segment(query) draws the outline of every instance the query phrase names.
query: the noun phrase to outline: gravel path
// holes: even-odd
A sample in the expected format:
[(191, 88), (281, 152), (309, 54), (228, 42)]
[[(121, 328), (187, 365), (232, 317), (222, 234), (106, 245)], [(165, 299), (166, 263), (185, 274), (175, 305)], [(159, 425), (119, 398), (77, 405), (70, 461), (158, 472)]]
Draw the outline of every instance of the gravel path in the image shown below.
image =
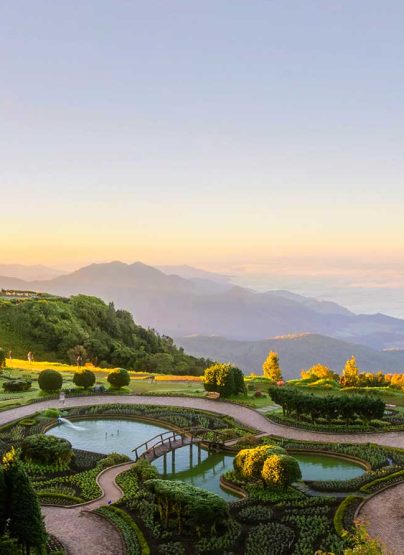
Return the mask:
[(359, 513), (359, 517), (365, 524), (371, 536), (380, 539), (386, 548), (387, 552), (392, 555), (402, 555), (404, 552), (404, 482), (393, 487), (389, 488), (369, 499), (362, 507)]
[(15, 419), (30, 415), (36, 411), (40, 411), (52, 407), (68, 407), (117, 403), (128, 404), (142, 404), (174, 406), (206, 410), (233, 417), (243, 424), (253, 427), (262, 432), (294, 439), (318, 441), (325, 441), (339, 443), (376, 443), (381, 445), (404, 448), (404, 432), (369, 433), (343, 434), (313, 432), (294, 428), (270, 422), (261, 414), (253, 409), (232, 403), (198, 398), (141, 396), (132, 395), (128, 396), (105, 396), (83, 397), (66, 399), (65, 404), (61, 406), (58, 400), (45, 401), (0, 412), (0, 426)]
[(98, 515), (90, 512), (97, 508), (120, 499), (122, 492), (115, 482), (116, 476), (131, 467), (133, 462), (108, 469), (99, 476), (99, 484), (103, 492), (103, 496), (96, 500), (83, 506), (70, 508), (66, 507), (42, 507), (42, 512), (45, 518), (45, 524), (48, 532), (60, 539), (68, 551), (69, 555), (119, 555), (124, 553), (121, 537), (114, 526)]

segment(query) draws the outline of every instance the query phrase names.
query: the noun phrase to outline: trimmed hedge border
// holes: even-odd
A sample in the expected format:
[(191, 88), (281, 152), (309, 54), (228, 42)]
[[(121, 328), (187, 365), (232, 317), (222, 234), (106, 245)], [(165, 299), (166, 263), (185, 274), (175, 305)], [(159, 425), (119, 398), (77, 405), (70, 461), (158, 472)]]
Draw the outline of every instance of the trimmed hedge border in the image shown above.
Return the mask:
[(284, 418), (279, 414), (274, 414), (273, 412), (269, 412), (264, 415), (269, 421), (281, 426), (298, 430), (304, 430), (312, 432), (327, 434), (353, 434), (357, 433), (373, 435), (374, 434), (404, 431), (404, 424), (392, 425), (382, 426), (384, 427), (370, 429), (366, 427), (358, 425), (347, 426), (344, 428), (330, 425), (330, 426), (300, 421), (293, 420), (293, 422), (290, 422)]
[[(73, 496), (61, 493), (53, 492), (48, 492), (45, 490), (41, 491), (37, 492), (37, 495), (40, 500), (40, 502), (42, 498), (49, 500), (55, 499), (55, 501), (59, 499), (61, 502), (59, 503), (54, 503), (45, 501), (40, 503), (41, 505), (48, 506), (55, 506), (72, 507), (83, 504), (85, 503), (83, 499), (77, 496)], [(67, 501), (64, 503), (61, 501)]]
[[(149, 546), (146, 539), (141, 530), (134, 520), (123, 510), (113, 505), (98, 508), (94, 512), (106, 519), (118, 529), (126, 549), (127, 555), (150, 555), (151, 553)], [(139, 548), (134, 550), (131, 544), (136, 542)]]
[(350, 533), (346, 528), (345, 516), (348, 510), (352, 509), (352, 506), (356, 504), (359, 506), (362, 502), (363, 498), (358, 496), (350, 495), (345, 498), (338, 507), (335, 513), (333, 521), (334, 525), (336, 531), (339, 536), (344, 537)]
[[(372, 481), (362, 486), (359, 491), (367, 494), (372, 493), (377, 493), (382, 490), (388, 487), (396, 485), (404, 480), (404, 469), (396, 472), (392, 474), (387, 475)], [(378, 486), (381, 485), (381, 488)]]

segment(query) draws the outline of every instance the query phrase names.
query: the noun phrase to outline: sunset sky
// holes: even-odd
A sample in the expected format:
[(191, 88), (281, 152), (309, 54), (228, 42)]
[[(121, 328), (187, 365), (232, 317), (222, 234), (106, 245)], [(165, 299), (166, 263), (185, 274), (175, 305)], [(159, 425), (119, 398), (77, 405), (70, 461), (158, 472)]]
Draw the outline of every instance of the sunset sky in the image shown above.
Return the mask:
[(99, 0), (75, 1), (16, 0), (0, 3), (0, 53), (1, 63), (0, 116), (1, 262), (42, 263), (67, 268), (93, 261), (117, 259), (155, 263), (186, 263), (221, 269), (239, 264), (263, 264), (273, 256), (305, 256), (403, 260), (404, 251), (404, 73), (403, 3), (399, 0), (283, 1), (208, 0), (132, 1)]

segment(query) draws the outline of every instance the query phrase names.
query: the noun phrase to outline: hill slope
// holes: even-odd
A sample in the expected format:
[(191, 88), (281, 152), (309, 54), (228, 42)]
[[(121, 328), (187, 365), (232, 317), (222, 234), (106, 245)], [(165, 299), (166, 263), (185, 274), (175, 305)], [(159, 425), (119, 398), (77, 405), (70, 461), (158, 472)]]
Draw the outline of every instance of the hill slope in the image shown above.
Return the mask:
[(270, 337), (289, 334), (308, 333), (319, 334), (369, 346), (375, 349), (404, 348), (404, 321), (380, 314), (370, 315), (357, 315), (334, 303), (324, 302), (283, 291), (272, 291), (265, 293), (199, 278), (187, 279), (174, 275), (167, 275), (155, 268), (140, 263), (126, 264), (119, 262), (88, 265), (75, 272), (46, 281), (12, 283), (9, 278), (0, 278), (0, 287), (15, 287), (48, 292), (61, 295), (84, 294), (97, 296), (120, 307), (131, 311), (135, 318), (141, 325), (151, 327), (171, 336), (180, 337), (191, 335), (214, 335), (240, 340), (262, 340)]
[(28, 351), (32, 351), (36, 358), (69, 362), (75, 362), (78, 350), (84, 353), (85, 358), (102, 366), (121, 366), (132, 369), (184, 374), (201, 374), (207, 363), (203, 360), (185, 354), (182, 349), (178, 349), (170, 338), (159, 336), (154, 330), (146, 329), (135, 324), (130, 313), (123, 310), (116, 310), (112, 304), (107, 305), (99, 298), (79, 295), (68, 298), (54, 297), (50, 296), (37, 298), (11, 299), (0, 297), (0, 344), (7, 352), (11, 349), (14, 357), (25, 358)]
[(340, 372), (346, 360), (353, 355), (355, 355), (360, 368), (367, 371), (375, 371), (380, 370), (401, 372), (404, 368), (404, 351), (377, 351), (365, 346), (350, 343), (321, 335), (311, 334), (301, 334), (303, 335), (276, 338), (260, 341), (237, 341), (216, 337), (186, 337), (176, 339), (177, 343), (196, 356), (208, 356), (214, 359), (233, 362), (245, 371), (250, 372), (262, 373), (262, 364), (270, 350), (278, 352), (280, 356), (280, 360), (285, 378), (289, 379), (299, 377), (301, 369), (310, 367), (319, 362), (325, 364), (334, 370)]

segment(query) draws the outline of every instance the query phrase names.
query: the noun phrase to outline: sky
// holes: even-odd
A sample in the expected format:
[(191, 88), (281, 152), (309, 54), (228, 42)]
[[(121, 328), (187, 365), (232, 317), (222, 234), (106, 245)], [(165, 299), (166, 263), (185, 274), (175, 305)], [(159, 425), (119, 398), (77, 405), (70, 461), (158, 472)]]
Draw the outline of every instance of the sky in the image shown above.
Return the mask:
[(363, 259), (381, 266), (404, 261), (404, 72), (403, 2), (399, 0), (281, 0), (149, 0), (63, 0), (0, 0), (0, 186), (1, 220), (0, 259), (6, 263), (43, 263), (65, 269), (100, 260), (140, 260), (152, 264), (195, 264), (209, 269), (264, 268), (275, 258), (316, 260), (315, 269), (338, 259), (341, 267)]

